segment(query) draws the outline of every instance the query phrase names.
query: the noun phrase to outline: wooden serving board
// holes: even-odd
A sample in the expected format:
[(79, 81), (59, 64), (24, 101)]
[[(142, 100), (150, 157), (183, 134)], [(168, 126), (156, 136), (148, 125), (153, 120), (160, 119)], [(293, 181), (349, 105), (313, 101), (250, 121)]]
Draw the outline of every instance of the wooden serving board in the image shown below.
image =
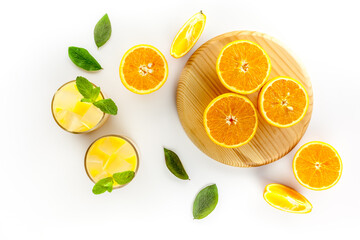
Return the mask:
[[(180, 120), (185, 131), (194, 144), (207, 155), (215, 160), (228, 165), (239, 167), (253, 167), (268, 164), (281, 158), (294, 148), (304, 134), (310, 121), (313, 107), (313, 94), (311, 82), (305, 70), (286, 48), (285, 48), (275, 39), (265, 34), (251, 31), (235, 31), (218, 36), (210, 40), (204, 44), (191, 56), (183, 70), (180, 77), (177, 90), (177, 109)], [(288, 76), (296, 79), (303, 83), (308, 93), (310, 99), (307, 113), (303, 120), (294, 126), (283, 129), (269, 125), (258, 113), (259, 121), (259, 125), (256, 133), (253, 139), (246, 145), (236, 148), (230, 149), (219, 146), (212, 142), (206, 133), (203, 124), (203, 114), (205, 109), (212, 99), (224, 93), (230, 92), (221, 83), (217, 76), (215, 67), (218, 55), (223, 47), (230, 41), (244, 39), (253, 41), (259, 44), (268, 54), (272, 63), (272, 67), (269, 79), (279, 76)], [(257, 100), (258, 92), (246, 96), (254, 103), (257, 108)]]

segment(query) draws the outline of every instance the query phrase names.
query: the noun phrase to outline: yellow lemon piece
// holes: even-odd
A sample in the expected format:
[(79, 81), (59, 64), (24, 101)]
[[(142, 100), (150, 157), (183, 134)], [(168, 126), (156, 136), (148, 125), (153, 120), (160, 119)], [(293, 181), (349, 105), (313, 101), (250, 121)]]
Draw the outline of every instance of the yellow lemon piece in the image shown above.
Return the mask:
[(88, 157), (89, 155), (90, 159), (93, 159), (100, 160), (104, 162), (111, 157), (107, 154), (99, 149), (98, 147), (94, 146), (93, 146), (88, 153)]
[(135, 170), (137, 166), (137, 157), (138, 156), (134, 155), (131, 157), (124, 160), (127, 161), (130, 165), (131, 163), (131, 169), (129, 170), (134, 171), (135, 171)]
[(175, 37), (172, 43), (170, 51), (171, 56), (175, 58), (179, 58), (183, 56), (187, 53), (188, 53), (198, 40), (202, 33), (204, 29), (206, 21), (206, 16), (200, 10), (200, 12), (194, 15), (184, 24)]
[(312, 206), (310, 202), (302, 195), (293, 189), (289, 187), (279, 184), (270, 184), (265, 187), (263, 196), (266, 202), (275, 208), (284, 211), (292, 213), (308, 213), (312, 211)]
[(85, 114), (89, 109), (92, 105), (93, 104), (82, 102), (77, 102), (73, 110), (73, 112), (81, 116), (84, 116)]

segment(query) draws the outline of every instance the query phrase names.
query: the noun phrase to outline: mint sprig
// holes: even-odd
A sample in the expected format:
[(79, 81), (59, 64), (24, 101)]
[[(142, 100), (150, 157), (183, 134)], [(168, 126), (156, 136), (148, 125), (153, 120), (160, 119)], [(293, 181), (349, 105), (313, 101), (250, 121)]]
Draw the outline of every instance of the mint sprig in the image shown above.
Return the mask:
[(81, 102), (86, 102), (91, 103), (98, 108), (103, 112), (108, 114), (115, 115), (117, 114), (118, 109), (116, 105), (112, 99), (102, 99), (97, 101), (97, 99), (100, 93), (100, 87), (96, 87), (89, 81), (86, 78), (79, 76), (76, 79), (76, 84), (77, 88), (80, 93), (84, 98), (81, 99)]
[(112, 193), (114, 181), (120, 185), (123, 185), (128, 183), (131, 182), (135, 175), (135, 172), (133, 171), (125, 171), (123, 172), (114, 173), (113, 176), (102, 179), (97, 182), (94, 186), (92, 190), (93, 193), (97, 195), (100, 194), (101, 194), (107, 191)]
[(107, 191), (110, 192), (112, 192), (113, 186), (113, 179), (112, 177), (109, 177), (102, 179), (97, 182), (94, 186), (92, 190), (93, 193), (96, 194), (101, 194)]

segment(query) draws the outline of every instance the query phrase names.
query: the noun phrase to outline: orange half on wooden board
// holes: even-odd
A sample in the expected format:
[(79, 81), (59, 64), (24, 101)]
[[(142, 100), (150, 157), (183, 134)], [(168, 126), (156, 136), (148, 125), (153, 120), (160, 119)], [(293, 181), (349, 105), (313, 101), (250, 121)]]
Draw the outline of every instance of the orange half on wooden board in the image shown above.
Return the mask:
[(263, 118), (270, 124), (277, 127), (284, 128), (292, 126), (296, 124), (301, 121), (304, 117), (307, 111), (309, 104), (309, 98), (305, 88), (300, 82), (290, 77), (281, 76), (273, 79), (266, 83), (259, 93), (258, 100), (258, 105), (259, 111)]
[(256, 110), (251, 101), (246, 97), (233, 93), (227, 93), (214, 98), (207, 107), (204, 113), (204, 124), (206, 132), (213, 142), (223, 147), (230, 148), (234, 148), (239, 147), (249, 142), (255, 134), (258, 124), (258, 120)]
[(330, 188), (336, 184), (339, 180), (341, 176), (342, 172), (342, 161), (339, 155), (335, 149), (329, 144), (317, 141), (313, 141), (308, 143), (304, 145), (299, 149), (295, 155), (293, 162), (293, 169), (295, 176), (299, 183), (308, 188), (314, 190), (324, 190)]
[(200, 12), (194, 15), (184, 24), (175, 37), (172, 43), (170, 51), (171, 56), (175, 58), (179, 58), (183, 56), (189, 52), (198, 40), (202, 33), (204, 29), (206, 20), (206, 16), (204, 15), (202, 11), (200, 11)]
[(293, 189), (284, 185), (280, 184), (268, 184), (265, 188), (263, 196), (266, 202), (275, 208), (284, 211), (292, 213), (308, 213), (312, 211), (312, 206), (310, 202), (302, 195)]
[(217, 59), (216, 66), (217, 75), (224, 86), (231, 91), (243, 94), (249, 94), (257, 91), (264, 85), (269, 76), (271, 68), (270, 58), (266, 52), (257, 44), (251, 41), (245, 40), (237, 40), (226, 45), (221, 51)]
[(159, 50), (152, 46), (142, 44), (144, 45), (137, 45), (128, 50), (123, 57), (121, 61), (119, 71), (121, 80), (125, 87), (129, 90), (135, 93), (140, 94), (146, 94), (151, 93), (159, 89), (165, 82), (167, 78), (168, 74), (168, 65), (166, 60), (163, 54)]

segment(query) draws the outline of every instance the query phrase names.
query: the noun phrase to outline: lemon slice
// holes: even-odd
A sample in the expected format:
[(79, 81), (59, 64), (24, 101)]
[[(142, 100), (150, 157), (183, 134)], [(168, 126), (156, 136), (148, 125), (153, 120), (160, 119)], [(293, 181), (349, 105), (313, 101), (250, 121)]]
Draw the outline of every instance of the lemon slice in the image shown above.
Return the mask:
[(183, 26), (179, 31), (175, 37), (172, 43), (170, 51), (171, 56), (175, 58), (179, 58), (183, 56), (188, 53), (195, 44), (201, 35), (204, 29), (206, 20), (206, 16), (200, 10), (200, 12), (192, 16)]

